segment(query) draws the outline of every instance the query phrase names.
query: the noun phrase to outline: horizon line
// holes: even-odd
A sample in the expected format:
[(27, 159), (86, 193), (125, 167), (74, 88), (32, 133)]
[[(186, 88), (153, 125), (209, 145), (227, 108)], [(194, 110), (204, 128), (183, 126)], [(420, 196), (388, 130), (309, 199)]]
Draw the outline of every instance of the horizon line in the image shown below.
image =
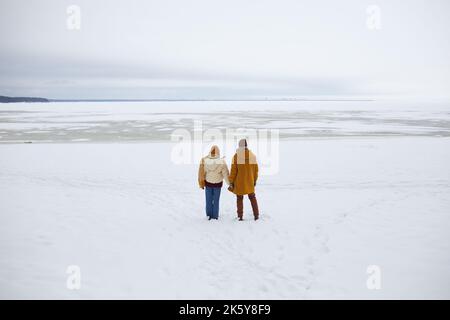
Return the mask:
[(228, 99), (224, 98), (185, 98), (187, 99), (179, 98), (156, 98), (151, 99), (46, 99), (50, 102), (172, 102), (185, 101), (189, 102), (216, 101), (220, 102), (221, 101), (262, 101), (277, 101), (281, 102), (286, 101), (348, 101), (377, 101), (372, 98), (362, 98), (358, 99), (344, 98), (332, 98), (328, 99), (324, 98), (265, 98), (267, 99), (259, 98), (244, 98), (240, 99), (236, 98), (232, 98)]

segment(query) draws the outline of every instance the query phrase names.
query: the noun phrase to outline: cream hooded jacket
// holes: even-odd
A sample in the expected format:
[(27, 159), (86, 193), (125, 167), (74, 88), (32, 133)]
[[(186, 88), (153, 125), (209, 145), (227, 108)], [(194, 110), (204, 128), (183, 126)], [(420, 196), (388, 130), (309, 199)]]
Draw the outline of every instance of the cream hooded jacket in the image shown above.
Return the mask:
[(199, 169), (199, 176), (198, 178), (200, 187), (204, 187), (205, 183), (205, 180), (210, 183), (221, 183), (224, 179), (228, 185), (229, 183), (229, 171), (226, 163), (224, 159), (217, 155), (213, 157), (210, 153), (207, 157), (202, 158)]

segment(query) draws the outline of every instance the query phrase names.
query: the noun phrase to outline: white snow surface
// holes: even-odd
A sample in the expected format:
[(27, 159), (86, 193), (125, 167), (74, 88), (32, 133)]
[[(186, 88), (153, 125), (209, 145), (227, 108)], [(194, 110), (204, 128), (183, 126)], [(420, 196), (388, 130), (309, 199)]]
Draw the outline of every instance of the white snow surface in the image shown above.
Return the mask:
[[(123, 299), (345, 299), (349, 298), (376, 299), (450, 298), (450, 138), (432, 134), (411, 135), (412, 129), (406, 124), (395, 136), (362, 134), (355, 136), (299, 137), (280, 140), (279, 174), (261, 176), (256, 191), (262, 219), (253, 222), (249, 200), (244, 198), (244, 222), (236, 221), (235, 196), (223, 188), (219, 221), (207, 221), (204, 211), (204, 192), (197, 187), (197, 164), (179, 165), (171, 161), (172, 142), (157, 139), (145, 141), (98, 140), (95, 131), (87, 141), (65, 130), (69, 140), (61, 142), (22, 144), (7, 132), (0, 147), (0, 298)], [(17, 106), (23, 111), (52, 112), (68, 119), (76, 112), (95, 115), (106, 104), (22, 104)], [(412, 114), (400, 108), (394, 111), (387, 107), (369, 111), (383, 118), (428, 119), (445, 122), (450, 108), (418, 108)], [(66, 285), (69, 265), (80, 266), (81, 286), (79, 290), (69, 290)], [(380, 266), (381, 289), (371, 291), (366, 284), (369, 276), (366, 269), (372, 265)], [(108, 109), (113, 118), (139, 110), (135, 116), (138, 121), (145, 104), (139, 103), (135, 109), (127, 104)], [(280, 129), (286, 123), (279, 113), (267, 111), (268, 116)], [(27, 126), (19, 127), (26, 113), (14, 115), (19, 134), (31, 129)], [(204, 118), (219, 111), (196, 106), (187, 111), (192, 112), (201, 110)], [(345, 111), (340, 101), (334, 111), (336, 120)], [(1, 105), (0, 111), (12, 112), (16, 105)], [(319, 116), (311, 124), (312, 128), (323, 125)], [(249, 112), (256, 109), (257, 102), (247, 103)], [(291, 107), (299, 115), (300, 102)], [(306, 109), (312, 109), (311, 103), (305, 103)]]

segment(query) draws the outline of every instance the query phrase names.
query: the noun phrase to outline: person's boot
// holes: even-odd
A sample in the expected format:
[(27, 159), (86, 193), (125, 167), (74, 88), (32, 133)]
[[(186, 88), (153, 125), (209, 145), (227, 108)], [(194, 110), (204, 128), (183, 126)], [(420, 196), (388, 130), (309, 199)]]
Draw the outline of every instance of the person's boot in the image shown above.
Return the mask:
[(208, 220), (211, 220), (213, 218), (210, 216), (208, 216)]
[(243, 217), (239, 217), (238, 219), (239, 221), (243, 221)]

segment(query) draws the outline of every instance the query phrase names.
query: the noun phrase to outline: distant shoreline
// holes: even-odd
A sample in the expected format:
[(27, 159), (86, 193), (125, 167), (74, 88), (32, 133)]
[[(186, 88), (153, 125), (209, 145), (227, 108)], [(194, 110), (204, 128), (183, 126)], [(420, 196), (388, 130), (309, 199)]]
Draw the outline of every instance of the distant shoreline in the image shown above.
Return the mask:
[(28, 102), (32, 103), (39, 102), (44, 102), (48, 103), (55, 102), (240, 102), (238, 101), (247, 102), (293, 102), (297, 101), (336, 102), (366, 102), (375, 101), (375, 99), (330, 99), (322, 98), (324, 99), (302, 98), (287, 98), (245, 99), (174, 99), (52, 99), (37, 97), (16, 97), (0, 96), (0, 103), (11, 103)]
[(49, 102), (241, 102), (239, 101), (248, 102), (262, 102), (266, 101), (268, 102), (272, 101), (279, 102), (302, 101), (330, 101), (328, 102), (351, 101), (357, 102), (359, 101), (363, 102), (376, 101), (375, 99), (306, 99), (308, 98), (303, 99), (299, 98), (300, 99), (72, 99), (49, 99)]
[(32, 103), (39, 102), (50, 102), (50, 100), (45, 98), (37, 97), (14, 97), (4, 96), (0, 96), (0, 103), (11, 103), (28, 102)]

